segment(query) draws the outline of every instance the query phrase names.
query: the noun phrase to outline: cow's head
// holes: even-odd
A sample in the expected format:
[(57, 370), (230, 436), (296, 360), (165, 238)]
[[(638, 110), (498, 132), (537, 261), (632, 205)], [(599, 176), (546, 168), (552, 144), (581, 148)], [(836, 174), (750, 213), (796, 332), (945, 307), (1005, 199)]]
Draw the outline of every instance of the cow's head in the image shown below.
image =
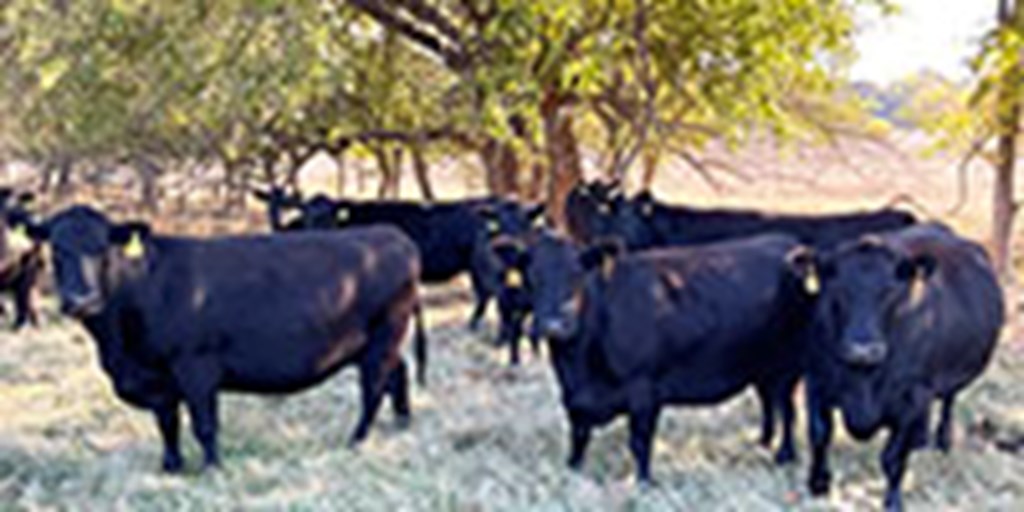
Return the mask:
[(583, 305), (583, 293), (588, 274), (591, 270), (610, 271), (615, 259), (622, 251), (621, 245), (613, 242), (600, 243), (582, 250), (569, 241), (546, 232), (536, 239), (530, 248), (527, 264), (527, 278), (531, 284), (535, 323), (539, 334), (555, 342), (570, 339), (576, 335), (579, 329)]
[(565, 212), (568, 228), (574, 239), (581, 243), (589, 243), (603, 236), (607, 228), (606, 224), (608, 217), (611, 212), (613, 202), (622, 196), (622, 183), (618, 180), (604, 181), (600, 180), (589, 181), (580, 181), (569, 193), (566, 200)]
[(335, 200), (323, 194), (318, 194), (301, 205), (301, 216), (298, 223), (305, 229), (326, 230), (344, 228), (351, 224), (353, 205), (350, 201)]
[(303, 207), (302, 195), (297, 191), (293, 192), (288, 192), (283, 187), (273, 186), (267, 189), (254, 189), (252, 192), (254, 197), (266, 204), (268, 216), (271, 227), (274, 231), (284, 230), (287, 223), (284, 218), (285, 212)]
[(114, 289), (126, 280), (144, 271), (147, 263), (153, 256), (154, 249), (149, 226), (141, 223), (114, 224), (98, 211), (86, 206), (74, 206), (57, 214), (41, 225), (32, 227), (32, 235), (35, 239), (49, 243), (56, 284), (63, 313), (80, 318), (96, 315), (106, 306)]
[(492, 200), (474, 208), (474, 212), (480, 220), (479, 229), (483, 239), (493, 246), (510, 243), (522, 243), (533, 230), (544, 228), (544, 205), (525, 205), (517, 202), (504, 200)]
[(655, 244), (653, 225), (656, 212), (656, 200), (649, 191), (643, 191), (630, 198), (620, 194), (609, 201), (609, 207), (601, 225), (601, 237), (606, 239), (613, 238), (621, 239), (627, 247), (633, 250), (648, 248)]
[(15, 193), (9, 189), (0, 189), (0, 265), (5, 265), (11, 262), (19, 261), (26, 253), (33, 251), (37, 246), (31, 238), (29, 232), (34, 223), (33, 215), (28, 208), (35, 196), (30, 192)]
[(867, 369), (879, 366), (886, 361), (893, 349), (889, 326), (896, 314), (922, 297), (938, 262), (929, 254), (908, 255), (874, 235), (867, 235), (858, 240), (841, 246), (830, 254), (819, 257), (816, 266), (820, 281), (819, 318), (824, 323), (827, 348), (836, 358), (853, 367)]

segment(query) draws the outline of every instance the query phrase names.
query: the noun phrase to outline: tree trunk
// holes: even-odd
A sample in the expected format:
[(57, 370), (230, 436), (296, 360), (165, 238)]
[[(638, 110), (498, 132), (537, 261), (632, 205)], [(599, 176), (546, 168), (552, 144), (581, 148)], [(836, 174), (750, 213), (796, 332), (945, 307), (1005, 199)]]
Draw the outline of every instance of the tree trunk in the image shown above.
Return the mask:
[(410, 148), (414, 172), (423, 199), (429, 202), (435, 201), (436, 197), (429, 176), (429, 167), (423, 154), (422, 149), (419, 145), (414, 144)]
[(545, 180), (545, 169), (543, 164), (538, 161), (534, 161), (530, 167), (530, 175), (525, 198), (531, 201), (537, 201), (541, 199), (544, 190)]
[[(1013, 225), (1017, 207), (1014, 195), (1015, 190), (1016, 142), (1020, 131), (1019, 124), (1022, 107), (1018, 89), (1023, 73), (1020, 61), (1002, 77), (997, 104), (998, 113), (998, 144), (993, 203), (991, 241), (994, 262), (1001, 277), (1005, 279), (1012, 278), (1012, 243)], [(1007, 0), (1002, 0), (999, 5), (999, 22), (1003, 30), (1013, 30), (1022, 18), (1018, 3)]]
[(61, 199), (70, 195), (72, 191), (72, 176), (75, 164), (72, 158), (65, 156), (61, 156), (57, 164), (56, 173), (55, 195)]
[(378, 199), (393, 198), (397, 198), (399, 194), (401, 182), (401, 170), (403, 154), (401, 148), (396, 148), (389, 153), (386, 148), (378, 146), (372, 150), (378, 162), (381, 177), (377, 193)]
[(488, 138), (484, 143), (480, 151), (481, 158), (486, 174), (488, 192), (493, 195), (504, 197), (518, 195), (519, 190), (518, 181), (519, 160), (514, 147), (509, 143), (492, 138)]
[(657, 169), (660, 158), (658, 151), (651, 149), (645, 150), (642, 157), (643, 171), (641, 186), (641, 190), (651, 190), (656, 179)]
[(541, 110), (549, 168), (548, 173), (548, 193), (546, 211), (549, 218), (554, 220), (558, 227), (565, 227), (564, 211), (565, 199), (574, 185), (582, 179), (582, 172), (578, 144), (573, 128), (573, 114), (566, 98), (552, 88), (548, 88), (541, 106)]
[(336, 189), (336, 195), (340, 198), (345, 196), (346, 190), (346, 151), (342, 150), (335, 156), (336, 170), (336, 181), (335, 185)]
[(161, 167), (150, 158), (143, 156), (138, 156), (133, 159), (136, 172), (139, 178), (140, 191), (140, 210), (149, 213), (155, 213), (159, 211), (159, 204), (160, 200), (157, 182), (162, 172)]

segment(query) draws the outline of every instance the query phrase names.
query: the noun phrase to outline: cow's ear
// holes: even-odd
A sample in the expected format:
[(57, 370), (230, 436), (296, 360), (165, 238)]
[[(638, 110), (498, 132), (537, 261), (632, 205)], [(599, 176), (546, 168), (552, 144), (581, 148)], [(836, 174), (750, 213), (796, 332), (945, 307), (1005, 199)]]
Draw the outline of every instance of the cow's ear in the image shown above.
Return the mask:
[(263, 202), (271, 202), (272, 198), (272, 194), (269, 190), (253, 189), (252, 194), (255, 198)]
[(39, 224), (32, 222), (26, 222), (25, 225), (28, 236), (34, 240), (40, 242), (46, 242), (50, 236), (50, 228), (48, 224), (44, 223)]
[(532, 222), (542, 219), (545, 212), (545, 205), (539, 204), (532, 207), (528, 208), (526, 215), (528, 219)]
[(600, 268), (601, 274), (606, 278), (610, 277), (615, 267), (616, 261), (621, 255), (625, 253), (625, 248), (620, 240), (606, 240), (598, 243), (583, 251), (580, 255), (580, 262), (583, 268), (588, 271), (596, 268)]
[(933, 274), (937, 266), (937, 260), (931, 255), (927, 254), (923, 254), (912, 257), (901, 259), (897, 265), (896, 270), (896, 278), (902, 281), (911, 281), (918, 278), (926, 280)]
[(35, 193), (27, 191), (19, 193), (16, 197), (16, 202), (20, 205), (25, 206), (29, 205), (35, 201), (36, 197)]
[(485, 219), (489, 219), (493, 218), (497, 216), (497, 212), (492, 204), (484, 204), (478, 206), (473, 210), (475, 214)]
[(643, 216), (648, 217), (652, 216), (654, 212), (655, 200), (653, 195), (650, 190), (643, 190), (634, 196), (633, 200), (638, 206), (639, 210)]
[(526, 216), (531, 226), (535, 228), (542, 228), (546, 225), (545, 210), (545, 205), (540, 204), (527, 209)]
[(110, 231), (109, 238), (111, 244), (120, 247), (125, 257), (132, 259), (139, 259), (144, 257), (147, 251), (146, 247), (151, 235), (151, 227), (147, 224), (139, 222), (131, 222), (113, 226)]
[(790, 269), (802, 284), (806, 293), (813, 296), (819, 294), (821, 290), (821, 282), (824, 277), (823, 274), (822, 263), (818, 255), (812, 248), (803, 245), (793, 248), (786, 256), (786, 262)]

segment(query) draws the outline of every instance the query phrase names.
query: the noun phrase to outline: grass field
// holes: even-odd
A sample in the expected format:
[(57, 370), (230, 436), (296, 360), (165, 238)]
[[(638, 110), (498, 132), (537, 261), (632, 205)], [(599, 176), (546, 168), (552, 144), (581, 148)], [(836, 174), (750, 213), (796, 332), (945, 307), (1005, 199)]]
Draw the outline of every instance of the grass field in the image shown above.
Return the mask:
[[(841, 437), (833, 452), (835, 487), (829, 499), (809, 499), (804, 489), (807, 461), (802, 424), (800, 428), (801, 461), (791, 468), (774, 468), (769, 454), (754, 444), (759, 424), (758, 408), (749, 394), (714, 409), (673, 409), (661, 419), (653, 469), (661, 486), (645, 491), (634, 489), (622, 421), (602, 431), (592, 444), (585, 472), (576, 475), (563, 467), (568, 438), (554, 378), (546, 361), (528, 357), (523, 367), (513, 371), (504, 366), (506, 353), (491, 346), (492, 332), (470, 333), (463, 326), (469, 304), (447, 298), (466, 287), (459, 283), (428, 291), (431, 344), (430, 387), (413, 391), (414, 421), (409, 430), (396, 430), (389, 409), (381, 414), (369, 442), (354, 453), (343, 446), (358, 413), (356, 373), (349, 369), (316, 389), (286, 399), (224, 395), (221, 408), (223, 470), (197, 474), (198, 449), (189, 435), (184, 440), (191, 471), (181, 477), (160, 474), (160, 443), (151, 416), (123, 405), (111, 394), (90, 340), (75, 323), (59, 319), (48, 302), (44, 328), (19, 334), (0, 333), (0, 510), (332, 510), (549, 511), (638, 510), (692, 511), (873, 510), (879, 505), (883, 482), (876, 460), (882, 439), (860, 446)], [(909, 510), (1024, 510), (1024, 456), (997, 446), (1024, 437), (1024, 342), (1016, 314), (991, 368), (963, 398), (956, 414), (956, 446), (951, 456), (922, 452), (912, 460), (906, 495)], [(658, 194), (673, 200), (809, 211), (879, 206), (901, 193), (911, 193), (932, 212), (944, 212), (955, 200), (949, 166), (927, 161), (903, 167), (903, 158), (862, 157), (872, 168), (855, 173), (830, 161), (791, 168), (785, 159), (761, 155), (748, 158), (752, 167), (778, 171), (780, 178), (769, 183), (733, 184), (729, 190), (715, 193), (693, 175), (667, 174), (660, 178)], [(984, 235), (986, 181), (979, 173), (967, 207), (946, 219), (971, 236)]]
[[(594, 441), (585, 472), (575, 475), (562, 466), (568, 444), (556, 387), (547, 361), (530, 359), (514, 372), (504, 366), (505, 353), (489, 346), (490, 333), (471, 334), (462, 327), (465, 306), (459, 303), (431, 314), (432, 362), (429, 388), (414, 390), (415, 419), (409, 431), (396, 430), (389, 410), (382, 414), (370, 442), (354, 453), (343, 446), (358, 411), (355, 371), (346, 371), (317, 389), (287, 399), (224, 395), (221, 414), (224, 469), (206, 474), (197, 474), (198, 448), (189, 437), (185, 444), (191, 470), (186, 476), (163, 476), (159, 471), (160, 443), (150, 415), (124, 407), (111, 393), (90, 343), (76, 324), (58, 320), (44, 329), (0, 337), (0, 510), (443, 510), (464, 511), (509, 510), (870, 510), (877, 505), (883, 483), (875, 462), (879, 442), (866, 447), (841, 440), (834, 451), (836, 487), (829, 501), (809, 499), (804, 490), (806, 455), (794, 468), (774, 468), (767, 453), (755, 445), (759, 410), (750, 395), (709, 410), (673, 410), (661, 420), (654, 470), (661, 486), (643, 492), (630, 484), (631, 466), (621, 421), (606, 429)], [(970, 390), (957, 412), (957, 446), (949, 457), (926, 452), (914, 458), (906, 494), (911, 510), (1020, 510), (1024, 503), (1024, 457), (996, 449), (990, 429), (997, 439), (1011, 439), (1024, 433), (1024, 354), (1005, 343), (987, 376)]]

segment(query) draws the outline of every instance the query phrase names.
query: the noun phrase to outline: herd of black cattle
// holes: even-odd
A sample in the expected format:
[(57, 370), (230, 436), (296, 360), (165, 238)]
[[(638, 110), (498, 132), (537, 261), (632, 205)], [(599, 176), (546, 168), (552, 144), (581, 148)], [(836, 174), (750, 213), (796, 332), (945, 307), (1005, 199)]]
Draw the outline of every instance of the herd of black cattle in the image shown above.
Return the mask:
[[(888, 481), (885, 508), (901, 509), (901, 482), (910, 453), (927, 445), (949, 450), (955, 397), (988, 366), (1004, 320), (1003, 294), (983, 248), (937, 223), (920, 223), (909, 213), (891, 210), (832, 215), (778, 215), (752, 211), (696, 209), (660, 203), (647, 192), (627, 197), (616, 183), (579, 183), (566, 200), (567, 237), (549, 228), (542, 208), (494, 197), (439, 203), (337, 200), (321, 196), (308, 199), (276, 189), (256, 193), (266, 204), (274, 234), (203, 238), (158, 235), (141, 223), (115, 223), (93, 207), (74, 206), (41, 220), (32, 211), (30, 194), (0, 189), (0, 286), (14, 297), (16, 328), (36, 320), (31, 291), (43, 269), (46, 246), (62, 311), (81, 322), (95, 340), (101, 365), (121, 400), (154, 413), (164, 444), (163, 469), (174, 472), (184, 468), (179, 446), (179, 407), (185, 405), (207, 466), (217, 465), (218, 390), (285, 394), (313, 386), (348, 364), (359, 368), (362, 411), (350, 443), (363, 441), (383, 400), (388, 397), (400, 423), (410, 418), (408, 370), (399, 349), (413, 323), (417, 379), (424, 382), (427, 351), (418, 286), (469, 273), (476, 302), (469, 325), (476, 329), (490, 301), (496, 298), (500, 317), (499, 341), (509, 347), (512, 364), (519, 363), (519, 338), (545, 339), (569, 424), (569, 466), (580, 469), (593, 429), (628, 414), (629, 442), (639, 482), (650, 482), (651, 447), (663, 406), (717, 404), (752, 385), (762, 405), (761, 443), (771, 446), (781, 425), (778, 464), (794, 461), (795, 386), (803, 379), (811, 453), (809, 488), (814, 495), (828, 493), (831, 477), (827, 459), (836, 408), (851, 436), (864, 441), (883, 429), (890, 431), (880, 462)], [(932, 405), (938, 405), (937, 427), (931, 420)]]

